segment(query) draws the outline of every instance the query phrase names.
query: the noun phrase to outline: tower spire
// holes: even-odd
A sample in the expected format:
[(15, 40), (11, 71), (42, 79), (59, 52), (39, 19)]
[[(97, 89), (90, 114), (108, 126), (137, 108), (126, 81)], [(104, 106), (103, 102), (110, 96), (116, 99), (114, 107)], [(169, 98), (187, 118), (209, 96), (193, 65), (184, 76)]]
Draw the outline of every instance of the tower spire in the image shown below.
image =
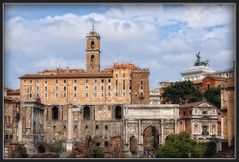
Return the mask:
[(93, 17), (93, 21), (92, 26), (92, 30), (96, 30), (93, 28), (95, 27), (94, 24), (94, 14)]

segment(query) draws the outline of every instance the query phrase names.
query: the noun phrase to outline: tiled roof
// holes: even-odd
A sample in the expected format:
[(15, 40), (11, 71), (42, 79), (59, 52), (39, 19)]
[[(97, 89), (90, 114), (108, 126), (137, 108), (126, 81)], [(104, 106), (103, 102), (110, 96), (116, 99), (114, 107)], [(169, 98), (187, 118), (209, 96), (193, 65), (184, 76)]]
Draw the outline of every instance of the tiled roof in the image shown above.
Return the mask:
[(27, 74), (20, 77), (19, 77), (20, 79), (37, 78), (112, 78), (113, 76), (113, 74), (111, 73), (104, 72), (92, 73), (88, 73), (84, 72), (86, 73), (72, 74), (54, 74), (50, 75), (38, 74)]
[(204, 81), (206, 78), (211, 78), (217, 80), (227, 80), (227, 78), (218, 76), (216, 75), (210, 74), (203, 78)]
[(118, 69), (122, 69), (120, 68), (125, 69), (130, 69), (134, 70), (135, 69), (140, 69), (133, 64), (129, 63), (122, 63), (120, 64), (114, 64), (113, 68)]

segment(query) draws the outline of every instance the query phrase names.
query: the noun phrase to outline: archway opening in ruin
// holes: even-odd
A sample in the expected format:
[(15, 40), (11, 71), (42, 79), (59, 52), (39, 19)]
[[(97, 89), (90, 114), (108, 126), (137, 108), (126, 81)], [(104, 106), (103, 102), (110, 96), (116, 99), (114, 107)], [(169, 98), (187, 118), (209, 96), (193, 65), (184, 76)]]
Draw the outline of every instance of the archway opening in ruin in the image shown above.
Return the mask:
[(54, 120), (58, 120), (59, 112), (58, 107), (53, 107), (52, 110), (52, 119)]
[(122, 117), (122, 108), (120, 106), (116, 106), (115, 111), (115, 119), (121, 119)]
[(87, 106), (85, 106), (83, 110), (83, 118), (87, 120), (90, 120), (90, 108)]
[(130, 139), (130, 152), (133, 154), (137, 154), (137, 151), (138, 147), (136, 146), (138, 146), (136, 137), (134, 136), (133, 135)]
[(45, 147), (43, 145), (39, 145), (38, 148), (38, 153), (44, 153), (45, 151)]
[(153, 126), (148, 126), (150, 127), (145, 128), (143, 134), (143, 138), (144, 150), (151, 151), (156, 151), (158, 149), (159, 145), (159, 132), (157, 128)]

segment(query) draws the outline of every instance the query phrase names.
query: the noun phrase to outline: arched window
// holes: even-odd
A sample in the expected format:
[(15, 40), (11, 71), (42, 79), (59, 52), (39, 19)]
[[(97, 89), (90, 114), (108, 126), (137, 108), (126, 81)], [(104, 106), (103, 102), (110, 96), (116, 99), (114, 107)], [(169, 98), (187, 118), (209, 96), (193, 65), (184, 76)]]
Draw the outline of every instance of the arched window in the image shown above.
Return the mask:
[(211, 87), (210, 83), (207, 83), (207, 89), (210, 89)]
[(59, 107), (53, 107), (52, 110), (52, 119), (54, 120), (58, 120), (59, 113), (58, 108)]
[(118, 105), (115, 109), (115, 119), (121, 119), (122, 115), (122, 108), (119, 106)]
[(93, 39), (91, 42), (91, 48), (94, 49), (95, 45)]
[(105, 130), (108, 130), (108, 125), (105, 125)]
[(90, 120), (90, 108), (87, 106), (85, 106), (83, 110), (83, 118), (87, 120)]
[(95, 57), (94, 59), (94, 55), (91, 55), (91, 61), (93, 64)]

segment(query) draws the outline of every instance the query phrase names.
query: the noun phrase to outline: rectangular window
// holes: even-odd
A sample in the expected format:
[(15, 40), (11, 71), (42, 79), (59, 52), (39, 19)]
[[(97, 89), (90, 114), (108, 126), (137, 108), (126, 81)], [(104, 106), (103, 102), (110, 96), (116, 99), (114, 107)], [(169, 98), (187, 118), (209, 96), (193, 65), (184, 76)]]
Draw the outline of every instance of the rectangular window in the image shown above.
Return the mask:
[(30, 84), (32, 84), (32, 80), (30, 80)]
[(36, 93), (36, 96), (39, 97), (39, 93)]
[(64, 91), (66, 91), (66, 87), (64, 87)]
[(89, 96), (88, 92), (84, 95), (87, 97)]
[(37, 92), (39, 92), (39, 87), (36, 87)]
[(215, 109), (213, 109), (212, 112), (213, 115), (217, 114), (216, 113)]
[(64, 98), (66, 98), (66, 93), (64, 93)]
[(123, 80), (123, 90), (125, 90), (125, 80)]
[(108, 79), (108, 83), (111, 83), (111, 79)]
[(56, 93), (56, 98), (58, 98), (58, 93)]
[(108, 97), (112, 96), (111, 95), (111, 93), (108, 93)]
[(45, 93), (45, 98), (48, 98), (48, 95), (49, 94)]
[(125, 93), (123, 93), (124, 98), (125, 97)]
[(74, 80), (74, 83), (77, 83), (77, 80)]
[(32, 85), (30, 85), (29, 91), (32, 92)]
[(84, 87), (87, 89), (85, 90), (88, 90), (88, 86)]
[(112, 89), (111, 88), (111, 86), (108, 86), (108, 90)]
[(143, 83), (142, 79), (140, 83), (141, 89), (142, 91), (143, 89)]
[(101, 93), (101, 97), (104, 97), (104, 93)]
[(39, 80), (36, 80), (36, 83), (39, 84)]
[(95, 92), (97, 90), (97, 86), (95, 86), (94, 88)]
[(115, 94), (115, 97), (119, 96), (118, 95), (117, 91)]
[(103, 91), (104, 90), (104, 86), (101, 86), (101, 90)]
[(101, 83), (104, 83), (104, 79), (103, 80), (102, 78)]
[(86, 83), (90, 82), (88, 80), (88, 79), (86, 79)]
[(56, 91), (58, 91), (58, 85), (56, 88)]
[(74, 95), (75, 99), (77, 96), (75, 92)]
[(78, 90), (77, 89), (76, 85), (74, 88), (74, 91)]
[(32, 94), (30, 94), (29, 96), (31, 99), (32, 95)]
[(116, 89), (117, 91), (118, 89), (118, 81), (117, 79), (115, 83)]
[(97, 83), (97, 79), (96, 80), (95, 78), (94, 83)]
[(64, 84), (66, 84), (66, 80), (64, 80)]
[(131, 90), (132, 81), (130, 79), (129, 84), (129, 89)]
[(197, 114), (197, 109), (195, 109), (195, 114)]
[(58, 84), (58, 80), (56, 80), (56, 84)]
[(47, 82), (49, 81), (45, 80), (45, 84), (47, 84)]

